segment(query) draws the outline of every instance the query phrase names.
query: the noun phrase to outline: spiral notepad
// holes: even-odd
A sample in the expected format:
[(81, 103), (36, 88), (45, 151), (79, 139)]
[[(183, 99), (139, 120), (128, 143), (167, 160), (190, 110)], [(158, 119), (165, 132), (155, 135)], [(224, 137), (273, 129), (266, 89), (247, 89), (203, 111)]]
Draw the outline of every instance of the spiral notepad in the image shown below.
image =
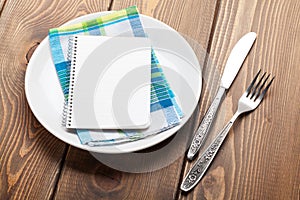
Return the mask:
[(149, 39), (140, 37), (117, 37), (74, 35), (69, 42), (69, 54), (71, 63), (70, 72), (70, 85), (67, 105), (65, 111), (65, 123), (67, 128), (88, 129), (140, 129), (147, 128), (150, 124), (150, 94), (151, 72), (151, 47)]

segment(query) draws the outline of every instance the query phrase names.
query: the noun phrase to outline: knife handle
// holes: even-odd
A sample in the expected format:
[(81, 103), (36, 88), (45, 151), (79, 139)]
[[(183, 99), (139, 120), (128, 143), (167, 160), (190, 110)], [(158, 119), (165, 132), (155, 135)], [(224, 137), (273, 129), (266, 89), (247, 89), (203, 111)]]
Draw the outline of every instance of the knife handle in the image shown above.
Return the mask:
[(181, 185), (181, 190), (185, 191), (186, 192), (194, 188), (201, 179), (206, 171), (213, 160), (228, 133), (233, 124), (234, 120), (230, 120), (227, 124), (217, 136), (197, 161), (188, 173), (184, 179)]
[(222, 100), (223, 96), (225, 92), (225, 88), (223, 87), (219, 87), (217, 94), (213, 101), (211, 105), (201, 122), (201, 123), (194, 136), (192, 142), (188, 151), (187, 157), (189, 160), (193, 160), (193, 159), (203, 144), (208, 134), (208, 132), (215, 117), (215, 115), (217, 111)]

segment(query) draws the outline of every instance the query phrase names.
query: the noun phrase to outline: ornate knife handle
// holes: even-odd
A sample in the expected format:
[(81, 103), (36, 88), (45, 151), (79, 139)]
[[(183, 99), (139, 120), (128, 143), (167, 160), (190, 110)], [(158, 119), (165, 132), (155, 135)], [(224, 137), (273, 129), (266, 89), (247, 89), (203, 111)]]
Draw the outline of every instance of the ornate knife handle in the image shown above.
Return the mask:
[(189, 160), (193, 160), (194, 156), (196, 155), (203, 144), (207, 136), (212, 123), (215, 117), (215, 115), (218, 109), (221, 102), (223, 96), (225, 92), (225, 88), (221, 87), (218, 90), (217, 94), (211, 105), (201, 122), (201, 123), (194, 136), (190, 147), (188, 152), (187, 157)]
[(206, 171), (213, 160), (223, 142), (231, 127), (233, 123), (233, 120), (227, 123), (227, 124), (217, 136), (214, 140), (201, 156), (196, 162), (186, 176), (181, 185), (181, 190), (186, 191), (186, 192), (192, 189), (201, 179)]

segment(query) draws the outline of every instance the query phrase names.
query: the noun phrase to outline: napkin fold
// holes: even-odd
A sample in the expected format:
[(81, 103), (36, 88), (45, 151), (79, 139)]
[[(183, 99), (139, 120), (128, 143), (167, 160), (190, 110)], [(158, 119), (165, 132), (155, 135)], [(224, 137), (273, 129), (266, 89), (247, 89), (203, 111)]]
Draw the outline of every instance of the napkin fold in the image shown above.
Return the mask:
[[(118, 130), (109, 131), (107, 130), (87, 130), (77, 129), (76, 131), (81, 143), (93, 146), (118, 144), (137, 140), (145, 138), (171, 128), (179, 124), (183, 116), (183, 112), (178, 104), (174, 93), (169, 85), (153, 49), (151, 50), (151, 91), (150, 114), (152, 123), (146, 130), (140, 131)], [(68, 101), (70, 70), (70, 61), (68, 58), (68, 42), (71, 35), (89, 35), (110, 36), (110, 37), (123, 35), (135, 37), (146, 37), (139, 15), (136, 5), (97, 18), (72, 25), (51, 29), (49, 31), (49, 40), (52, 57), (65, 99)]]

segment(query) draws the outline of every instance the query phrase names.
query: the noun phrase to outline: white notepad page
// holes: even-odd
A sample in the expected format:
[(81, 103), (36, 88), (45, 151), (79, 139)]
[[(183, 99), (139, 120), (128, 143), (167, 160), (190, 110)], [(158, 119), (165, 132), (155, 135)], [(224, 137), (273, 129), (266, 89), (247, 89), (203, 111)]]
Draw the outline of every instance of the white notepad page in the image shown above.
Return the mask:
[(150, 124), (150, 97), (151, 75), (151, 46), (148, 38), (136, 37), (115, 37), (78, 35), (73, 37), (72, 43), (70, 46), (72, 50), (69, 97), (67, 113), (67, 121), (66, 128), (89, 129), (140, 129), (147, 128)]

